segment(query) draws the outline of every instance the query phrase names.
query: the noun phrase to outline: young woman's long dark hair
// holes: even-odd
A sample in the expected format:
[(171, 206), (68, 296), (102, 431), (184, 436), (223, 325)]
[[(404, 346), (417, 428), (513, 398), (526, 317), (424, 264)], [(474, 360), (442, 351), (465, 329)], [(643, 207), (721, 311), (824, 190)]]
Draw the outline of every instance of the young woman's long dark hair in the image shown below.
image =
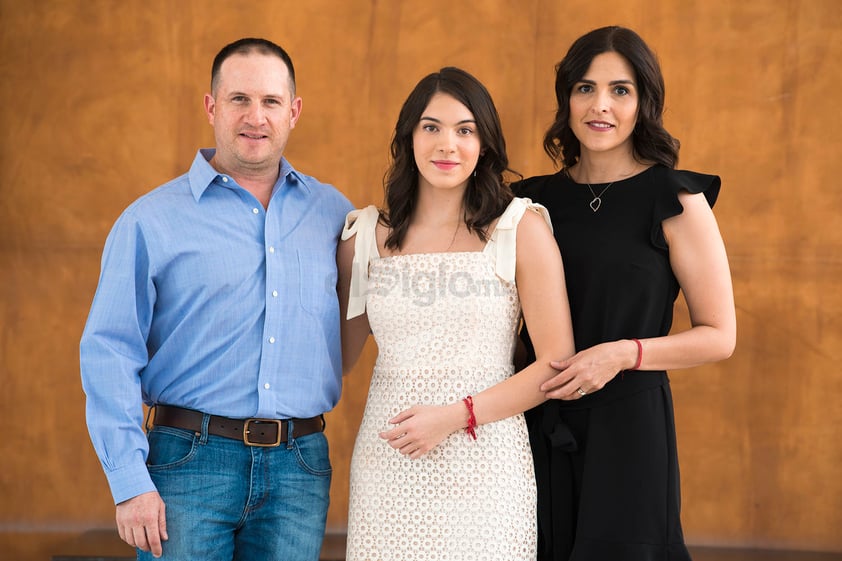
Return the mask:
[(579, 159), (581, 147), (569, 124), (570, 113), (569, 106), (572, 89), (583, 77), (596, 56), (609, 52), (616, 52), (626, 59), (634, 71), (639, 95), (638, 117), (632, 136), (634, 156), (638, 161), (650, 161), (672, 168), (676, 167), (680, 142), (670, 135), (663, 126), (665, 87), (657, 57), (638, 34), (627, 28), (611, 26), (594, 30), (576, 40), (556, 68), (556, 79), (555, 88), (558, 107), (554, 122), (545, 134), (544, 147), (547, 154), (564, 168), (572, 167)]
[(432, 97), (437, 93), (447, 94), (464, 104), (474, 116), (482, 148), (474, 173), (470, 178), (463, 199), (464, 221), (469, 230), (485, 242), (487, 227), (503, 212), (513, 196), (503, 177), (504, 172), (509, 171), (505, 142), (497, 110), (488, 91), (475, 77), (458, 68), (446, 67), (423, 78), (415, 87), (401, 108), (391, 144), (391, 165), (385, 176), (386, 203), (388, 211), (381, 219), (391, 230), (384, 245), (391, 249), (400, 249), (417, 205), (418, 193), (418, 171), (415, 165), (413, 145), (413, 133)]

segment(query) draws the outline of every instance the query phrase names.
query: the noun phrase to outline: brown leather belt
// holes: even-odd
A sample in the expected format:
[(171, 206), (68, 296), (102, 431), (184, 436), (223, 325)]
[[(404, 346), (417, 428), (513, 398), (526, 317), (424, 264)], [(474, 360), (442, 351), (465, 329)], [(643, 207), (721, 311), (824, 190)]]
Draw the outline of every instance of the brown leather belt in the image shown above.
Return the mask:
[[(323, 431), (325, 424), (322, 416), (303, 419), (294, 418), (281, 420), (252, 418), (248, 419), (234, 419), (211, 415), (208, 424), (208, 434), (239, 440), (248, 446), (273, 447), (288, 441), (288, 431), (291, 423), (293, 430), (293, 437), (296, 438)], [(167, 405), (157, 404), (154, 408), (154, 425), (166, 426), (188, 430), (198, 433), (202, 432), (203, 412)]]

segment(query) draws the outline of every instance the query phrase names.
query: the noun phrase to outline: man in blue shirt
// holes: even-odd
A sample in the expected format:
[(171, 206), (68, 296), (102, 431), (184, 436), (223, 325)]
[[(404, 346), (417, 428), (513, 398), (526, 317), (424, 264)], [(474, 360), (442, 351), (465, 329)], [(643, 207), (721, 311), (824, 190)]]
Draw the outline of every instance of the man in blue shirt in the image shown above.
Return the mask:
[[(92, 442), (102, 464), (116, 505), (116, 521), (121, 538), (138, 549), (138, 559), (161, 557), (172, 560), (317, 560), (325, 527), (331, 471), (322, 415), (338, 402), (342, 382), (335, 258), (336, 244), (351, 203), (334, 188), (297, 171), (282, 157), (287, 141), (301, 114), (302, 100), (296, 96), (294, 68), (286, 51), (267, 40), (246, 38), (224, 47), (213, 61), (211, 91), (203, 101), (214, 132), (216, 148), (199, 150), (188, 172), (138, 199), (121, 214), (106, 240), (99, 283), (80, 345), (82, 382), (87, 398), (87, 421)], [(151, 407), (145, 423), (142, 402)]]

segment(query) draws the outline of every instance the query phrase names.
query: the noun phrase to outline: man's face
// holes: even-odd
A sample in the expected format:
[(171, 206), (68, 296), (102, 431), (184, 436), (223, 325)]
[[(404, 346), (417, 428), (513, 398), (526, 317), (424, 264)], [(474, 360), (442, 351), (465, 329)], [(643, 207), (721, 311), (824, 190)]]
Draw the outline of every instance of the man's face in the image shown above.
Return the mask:
[(256, 53), (236, 54), (224, 60), (220, 69), (216, 91), (205, 96), (205, 107), (209, 122), (213, 126), (217, 150), (215, 159), (221, 171), (233, 175), (252, 175), (276, 172), (290, 134), (300, 115), (302, 100), (292, 95), (289, 72), (283, 61), (276, 56)]

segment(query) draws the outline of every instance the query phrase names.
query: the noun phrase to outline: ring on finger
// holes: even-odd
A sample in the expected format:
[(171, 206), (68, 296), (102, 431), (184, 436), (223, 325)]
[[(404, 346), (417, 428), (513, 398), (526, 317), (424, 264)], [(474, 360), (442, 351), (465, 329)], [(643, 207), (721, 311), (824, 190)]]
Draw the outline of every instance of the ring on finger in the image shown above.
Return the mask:
[(587, 393), (580, 387), (575, 391), (581, 396), (585, 396)]

